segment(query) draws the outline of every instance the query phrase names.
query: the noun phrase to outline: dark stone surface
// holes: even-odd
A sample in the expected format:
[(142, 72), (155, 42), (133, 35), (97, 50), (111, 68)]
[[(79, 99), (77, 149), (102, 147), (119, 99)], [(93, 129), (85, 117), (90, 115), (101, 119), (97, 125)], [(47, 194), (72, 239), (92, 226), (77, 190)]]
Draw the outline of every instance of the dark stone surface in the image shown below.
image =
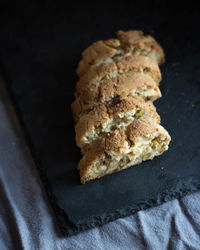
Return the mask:
[[(175, 9), (137, 9), (132, 6), (95, 6), (82, 6), (65, 8), (58, 5), (39, 6), (29, 5), (7, 7), (2, 13), (0, 31), (0, 58), (4, 75), (28, 142), (38, 167), (43, 177), (43, 181), (63, 232), (68, 235), (102, 224), (115, 219), (187, 194), (200, 188), (200, 68), (199, 29), (197, 25), (199, 21), (198, 13), (194, 10), (189, 12), (183, 10), (178, 14)], [(73, 122), (70, 105), (73, 100), (74, 87), (76, 82), (75, 70), (82, 50), (96, 40), (110, 38), (117, 29), (142, 29), (146, 33), (151, 33), (163, 46), (166, 53), (166, 64), (161, 68), (163, 79), (161, 83), (162, 98), (156, 102), (163, 126), (168, 130), (172, 138), (169, 151), (152, 161), (146, 162), (140, 165), (83, 185), (79, 184), (79, 177), (76, 166), (81, 156), (79, 151), (75, 144)]]

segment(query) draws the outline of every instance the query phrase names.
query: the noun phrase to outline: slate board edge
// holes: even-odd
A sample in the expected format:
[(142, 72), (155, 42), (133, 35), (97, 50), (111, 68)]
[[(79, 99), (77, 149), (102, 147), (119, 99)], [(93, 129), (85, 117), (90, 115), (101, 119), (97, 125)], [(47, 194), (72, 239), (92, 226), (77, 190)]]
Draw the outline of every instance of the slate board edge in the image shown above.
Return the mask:
[[(83, 231), (102, 225), (115, 220), (121, 218), (128, 216), (142, 210), (155, 206), (157, 206), (167, 201), (172, 200), (176, 198), (181, 198), (187, 194), (200, 190), (200, 184), (190, 179), (187, 187), (184, 187), (185, 184), (182, 182), (176, 184), (179, 186), (179, 190), (180, 191), (176, 192), (176, 188), (167, 192), (160, 194), (158, 194), (157, 199), (150, 199), (133, 205), (128, 207), (107, 213), (97, 216), (90, 217), (90, 222), (80, 224), (76, 225), (70, 220), (68, 216), (62, 208), (58, 206), (56, 198), (52, 191), (51, 185), (48, 180), (41, 165), (42, 165), (35, 153), (36, 152), (32, 143), (31, 138), (29, 134), (22, 116), (21, 112), (11, 88), (8, 83), (6, 86), (13, 107), (17, 115), (18, 120), (21, 126), (24, 137), (34, 161), (37, 168), (46, 192), (48, 198), (52, 207), (56, 219), (57, 219), (59, 227), (64, 236), (71, 236)], [(6, 83), (9, 82), (9, 79), (5, 73), (5, 71), (1, 71), (2, 75)]]

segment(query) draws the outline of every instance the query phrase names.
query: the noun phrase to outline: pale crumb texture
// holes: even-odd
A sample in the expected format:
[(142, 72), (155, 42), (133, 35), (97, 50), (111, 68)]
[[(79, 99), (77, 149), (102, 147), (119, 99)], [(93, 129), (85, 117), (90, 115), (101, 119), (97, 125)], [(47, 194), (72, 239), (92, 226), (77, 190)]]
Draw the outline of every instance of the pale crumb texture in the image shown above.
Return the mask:
[(156, 156), (161, 154), (168, 149), (168, 145), (171, 139), (167, 131), (160, 125), (156, 122), (152, 120), (137, 119), (127, 128), (126, 133), (123, 129), (118, 129), (106, 134), (98, 139), (88, 148), (83, 157), (79, 163), (78, 168), (80, 172), (81, 182), (83, 184), (87, 181), (102, 177), (109, 174), (120, 171), (124, 169), (138, 164), (142, 162), (142, 161), (151, 160)]

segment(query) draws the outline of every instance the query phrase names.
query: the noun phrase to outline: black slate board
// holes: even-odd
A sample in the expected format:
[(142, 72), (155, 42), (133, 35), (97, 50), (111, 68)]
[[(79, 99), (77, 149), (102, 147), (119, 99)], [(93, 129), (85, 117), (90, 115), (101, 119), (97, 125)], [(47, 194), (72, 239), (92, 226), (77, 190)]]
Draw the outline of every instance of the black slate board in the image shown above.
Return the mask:
[[(194, 11), (189, 13), (183, 10), (181, 14), (169, 9), (145, 9), (134, 11), (135, 6), (114, 6), (106, 4), (106, 8), (102, 6), (93, 7), (83, 6), (65, 8), (61, 6), (43, 6), (29, 5), (21, 7), (17, 5), (10, 8), (1, 15), (2, 20), (0, 30), (1, 35), (0, 44), (0, 51), (1, 65), (14, 103), (25, 132), (29, 145), (40, 171), (43, 176), (43, 181), (62, 230), (66, 235), (70, 235), (152, 206), (200, 189), (200, 65), (199, 32), (196, 25), (199, 21), (198, 14)], [(81, 155), (75, 144), (73, 122), (70, 105), (73, 100), (74, 87), (76, 82), (75, 69), (82, 50), (96, 40), (110, 38), (117, 29), (141, 29), (148, 33), (152, 33), (163, 46), (167, 56), (165, 65), (161, 68), (163, 77), (161, 84), (162, 98), (156, 102), (163, 126), (168, 130), (172, 138), (169, 151), (152, 161), (148, 161), (143, 164), (83, 185), (79, 184), (79, 177), (76, 167)]]

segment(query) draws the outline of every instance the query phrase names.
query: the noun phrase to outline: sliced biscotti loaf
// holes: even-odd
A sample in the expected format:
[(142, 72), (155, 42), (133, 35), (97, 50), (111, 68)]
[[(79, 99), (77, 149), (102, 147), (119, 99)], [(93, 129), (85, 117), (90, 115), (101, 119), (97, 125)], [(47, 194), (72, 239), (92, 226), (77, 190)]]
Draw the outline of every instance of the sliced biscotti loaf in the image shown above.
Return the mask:
[(79, 97), (75, 99), (75, 100), (72, 104), (72, 109), (75, 121), (77, 122), (81, 115), (87, 111), (94, 108), (96, 106), (101, 103), (105, 104), (109, 102), (114, 98), (118, 96), (143, 96), (148, 98), (153, 101), (161, 97), (161, 93), (158, 87), (153, 78), (146, 74), (139, 72), (130, 72), (117, 76), (117, 77), (105, 80), (103, 82), (92, 85), (88, 88), (84, 89)]
[(122, 59), (122, 60), (118, 62), (106, 63), (99, 66), (95, 66), (90, 68), (80, 79), (77, 83), (76, 88), (76, 97), (77, 97), (81, 94), (84, 89), (101, 82), (106, 79), (110, 79), (118, 76), (125, 73), (132, 72), (142, 72), (151, 76), (157, 84), (158, 86), (161, 79), (161, 75), (159, 67), (156, 61), (152, 59), (145, 56), (129, 56)]
[(160, 123), (160, 117), (156, 111), (156, 108), (150, 100), (146, 100), (142, 97), (136, 97), (126, 96), (124, 97), (116, 97), (110, 102), (106, 104), (101, 104), (97, 106), (92, 110), (85, 114), (81, 116), (78, 122), (75, 127), (76, 135), (76, 140), (77, 146), (83, 148), (88, 145), (89, 145), (100, 136), (104, 134), (120, 128), (124, 130), (136, 119), (141, 119), (139, 118), (148, 119), (153, 119), (159, 123)]
[(79, 163), (78, 168), (80, 172), (81, 183), (85, 184), (84, 183), (90, 180), (96, 179), (104, 176), (124, 169), (137, 164), (141, 163), (143, 161), (152, 159), (156, 156), (161, 154), (168, 149), (168, 145), (171, 139), (167, 131), (155, 121), (151, 120), (136, 119), (127, 128), (126, 132), (122, 129), (118, 129), (106, 134), (98, 139), (94, 141), (85, 153)]
[(77, 75), (80, 77), (86, 73), (89, 69), (89, 68), (94, 66), (98, 66), (104, 63), (109, 63), (118, 61), (127, 56), (134, 55), (142, 55), (147, 56), (156, 60), (158, 64), (164, 63), (164, 58), (165, 58), (163, 50), (159, 44), (155, 40), (152, 36), (144, 36), (142, 31), (133, 30), (125, 32), (120, 30), (116, 34), (118, 39), (111, 39), (103, 41), (98, 41), (94, 43), (85, 50), (83, 51), (81, 60), (79, 63), (77, 70)]

